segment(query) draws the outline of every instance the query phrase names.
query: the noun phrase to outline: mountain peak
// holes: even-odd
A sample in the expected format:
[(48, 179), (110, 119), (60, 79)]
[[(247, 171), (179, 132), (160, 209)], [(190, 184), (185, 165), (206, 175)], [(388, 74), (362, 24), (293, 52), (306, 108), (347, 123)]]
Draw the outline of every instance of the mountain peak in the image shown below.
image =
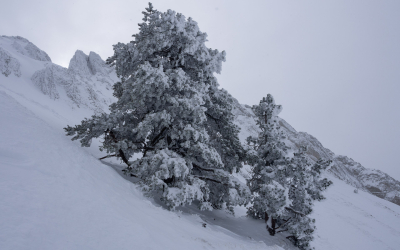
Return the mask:
[(89, 68), (93, 74), (99, 73), (106, 74), (108, 73), (107, 70), (109, 68), (106, 64), (98, 54), (92, 51), (89, 53), (88, 60), (88, 64)]
[(89, 76), (94, 75), (98, 73), (105, 75), (109, 73), (109, 68), (106, 64), (98, 54), (92, 51), (87, 55), (82, 51), (81, 50), (77, 50), (71, 60), (69, 65), (68, 70), (73, 72), (81, 76)]
[(47, 53), (40, 49), (35, 45), (28, 40), (22, 37), (18, 36), (1, 36), (0, 38), (7, 43), (16, 51), (21, 54), (36, 60), (41, 61), (47, 61), (51, 62), (51, 60)]
[(68, 70), (82, 76), (88, 76), (92, 75), (92, 73), (88, 66), (88, 57), (83, 51), (79, 50), (77, 50), (74, 55), (71, 59), (69, 65)]

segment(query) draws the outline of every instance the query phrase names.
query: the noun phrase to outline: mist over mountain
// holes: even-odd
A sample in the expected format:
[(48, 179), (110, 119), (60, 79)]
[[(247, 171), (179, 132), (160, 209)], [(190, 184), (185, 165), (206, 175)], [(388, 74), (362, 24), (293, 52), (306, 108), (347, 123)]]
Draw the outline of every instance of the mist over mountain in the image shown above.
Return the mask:
[[(112, 85), (119, 80), (114, 69), (105, 63), (98, 54), (91, 52), (87, 55), (79, 50), (74, 53), (67, 68), (54, 64), (46, 53), (24, 38), (0, 36), (0, 113), (1, 117), (0, 148), (0, 225), (0, 249), (89, 249), (126, 249), (131, 248), (146, 249), (226, 249), (296, 249), (283, 237), (270, 237), (262, 221), (256, 221), (245, 216), (245, 207), (236, 207), (234, 216), (223, 211), (202, 212), (190, 207), (177, 209), (181, 212), (168, 211), (155, 201), (143, 196), (130, 178), (122, 179), (118, 161), (97, 161), (104, 154), (97, 149), (98, 141), (89, 149), (81, 147), (64, 136), (62, 128), (69, 124), (76, 124), (86, 117), (108, 111), (108, 106), (114, 101)], [(303, 146), (307, 146), (307, 156), (312, 163), (321, 158), (332, 160), (334, 164), (326, 176), (335, 183), (326, 193), (327, 200), (316, 205), (313, 214), (317, 220), (316, 238), (313, 243), (316, 249), (396, 249), (400, 244), (400, 182), (379, 170), (368, 169), (346, 156), (336, 155), (324, 146), (314, 137), (304, 132), (298, 132), (284, 120), (280, 119), (279, 123), (287, 136), (286, 142), (292, 153)], [(236, 124), (241, 128), (240, 139), (243, 144), (248, 136), (257, 134), (259, 129), (255, 121), (255, 116), (250, 106), (236, 102), (234, 111)], [(250, 168), (246, 167), (236, 177), (245, 182)]]

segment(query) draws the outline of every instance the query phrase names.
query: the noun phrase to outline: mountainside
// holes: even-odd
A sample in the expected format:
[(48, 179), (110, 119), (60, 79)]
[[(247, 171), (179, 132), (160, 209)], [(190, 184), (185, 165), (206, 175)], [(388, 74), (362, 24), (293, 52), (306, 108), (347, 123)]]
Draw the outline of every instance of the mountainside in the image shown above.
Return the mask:
[[(177, 211), (169, 211), (163, 208), (158, 201), (143, 196), (138, 189), (134, 179), (123, 176), (120, 170), (123, 166), (117, 160), (98, 161), (105, 153), (98, 150), (99, 141), (93, 141), (93, 147), (83, 149), (78, 142), (72, 142), (64, 134), (63, 127), (76, 124), (95, 113), (107, 111), (108, 105), (115, 100), (112, 94), (112, 84), (118, 80), (114, 71), (94, 51), (86, 55), (81, 50), (75, 53), (67, 69), (52, 63), (48, 55), (24, 38), (0, 36), (0, 176), (0, 249), (202, 249), (296, 249), (281, 235), (269, 236), (263, 221), (245, 217), (246, 207), (235, 207), (235, 216), (222, 210), (214, 211), (198, 211), (195, 206), (180, 207)], [(321, 157), (334, 160), (335, 164), (326, 176), (335, 182), (324, 194), (328, 199), (316, 203), (312, 216), (316, 221), (317, 230), (312, 245), (317, 249), (397, 249), (400, 244), (400, 207), (380, 198), (374, 187), (385, 193), (385, 199), (391, 196), (398, 200), (398, 182), (380, 171), (366, 169), (349, 158), (335, 155), (319, 143), (317, 139), (306, 133), (298, 132), (282, 119), (281, 124), (288, 136), (287, 144), (294, 150), (301, 145), (307, 145), (310, 159), (315, 160)], [(235, 104), (236, 123), (242, 128), (240, 138), (243, 143), (247, 136), (256, 134), (258, 130), (250, 106)], [(354, 187), (359, 187), (360, 193), (353, 193)], [(245, 181), (244, 177), (237, 175), (241, 181)]]
[[(50, 57), (43, 51), (38, 48), (26, 39), (19, 37), (14, 37), (0, 36), (0, 71), (5, 76), (21, 78), (17, 80), (32, 82), (35, 87), (51, 99), (66, 102), (69, 107), (73, 108), (86, 107), (98, 113), (108, 110), (108, 105), (115, 99), (107, 93), (112, 92), (112, 85), (118, 80), (114, 69), (105, 64), (98, 54), (91, 52), (88, 56), (78, 49), (71, 60), (68, 68), (62, 67), (51, 62)], [(23, 68), (26, 71), (21, 73), (21, 60), (25, 60), (26, 58), (35, 59), (30, 61), (30, 67)], [(17, 86), (8, 86), (12, 88)]]
[[(396, 180), (387, 174), (379, 170), (369, 169), (365, 168), (361, 164), (346, 156), (336, 155), (331, 151), (323, 146), (316, 138), (309, 134), (304, 132), (298, 132), (284, 120), (280, 119), (280, 124), (287, 136), (286, 144), (291, 147), (292, 151), (297, 151), (302, 146), (307, 146), (307, 155), (310, 160), (314, 162), (321, 158), (328, 159), (333, 161), (333, 165), (328, 171), (335, 177), (358, 189), (360, 189), (399, 205), (400, 205), (400, 181)], [(249, 105), (242, 105), (237, 102), (235, 106), (236, 124), (241, 127), (241, 137), (242, 141), (250, 135), (257, 136), (258, 128), (255, 121), (255, 117)]]

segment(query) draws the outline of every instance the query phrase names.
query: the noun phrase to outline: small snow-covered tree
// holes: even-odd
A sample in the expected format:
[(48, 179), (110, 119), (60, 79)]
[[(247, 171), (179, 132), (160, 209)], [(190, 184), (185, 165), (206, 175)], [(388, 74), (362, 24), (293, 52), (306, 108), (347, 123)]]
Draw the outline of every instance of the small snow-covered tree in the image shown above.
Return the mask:
[(310, 242), (313, 238), (312, 234), (315, 229), (314, 222), (316, 221), (308, 216), (311, 214), (314, 200), (321, 200), (325, 198), (320, 193), (333, 183), (325, 178), (321, 179), (321, 173), (330, 166), (330, 161), (319, 160), (315, 164), (311, 164), (305, 155), (306, 148), (302, 147), (291, 157), (288, 156), (288, 148), (284, 142), (285, 137), (279, 126), (277, 116), (281, 110), (281, 106), (276, 105), (272, 96), (269, 95), (261, 100), (259, 105), (253, 106), (253, 110), (258, 119), (258, 125), (260, 126), (261, 132), (257, 138), (248, 137), (248, 147), (249, 162), (253, 167), (252, 175), (248, 183), (248, 185), (254, 196), (252, 204), (247, 211), (252, 217), (265, 219), (269, 233), (273, 236), (277, 233), (286, 232), (289, 234), (288, 238), (297, 246), (301, 249), (310, 249)]
[[(171, 208), (197, 201), (201, 209), (221, 208), (225, 206), (232, 210), (234, 206), (248, 203), (250, 195), (248, 188), (232, 176), (232, 172), (239, 169), (245, 157), (245, 153), (238, 139), (238, 128), (233, 124), (232, 105), (232, 97), (224, 90), (219, 88), (214, 73), (220, 73), (222, 63), (225, 59), (225, 53), (205, 47), (207, 34), (200, 31), (195, 21), (171, 10), (163, 13), (154, 9), (151, 3), (144, 13), (143, 23), (139, 24), (139, 33), (134, 36), (134, 40), (127, 44), (119, 43), (114, 46), (114, 55), (107, 60), (109, 64), (114, 65), (121, 80), (114, 85), (114, 95), (118, 100), (110, 106), (110, 113), (94, 116), (90, 119), (86, 119), (79, 125), (65, 128), (68, 135), (74, 140), (80, 139), (82, 146), (90, 146), (91, 139), (104, 136), (104, 140), (101, 149), (106, 151), (109, 156), (116, 156), (128, 165), (125, 172), (141, 179), (145, 191), (150, 195), (161, 193), (161, 199)], [(135, 152), (144, 156), (134, 161), (129, 161)]]
[(252, 204), (248, 209), (248, 214), (255, 218), (265, 219), (267, 223), (267, 228), (271, 235), (275, 235), (277, 227), (277, 220), (285, 211), (285, 207), (288, 203), (287, 180), (286, 170), (288, 162), (287, 153), (288, 148), (283, 141), (285, 137), (279, 126), (277, 118), (282, 109), (281, 105), (276, 105), (272, 95), (269, 94), (261, 100), (259, 105), (254, 105), (252, 109), (258, 119), (256, 119), (261, 131), (257, 137), (251, 137), (247, 138), (249, 148), (248, 152), (249, 158), (249, 163), (253, 166), (251, 178), (248, 181), (248, 185), (254, 196)]
[(288, 231), (289, 235), (287, 238), (289, 239), (297, 246), (301, 249), (311, 249), (310, 243), (313, 239), (313, 233), (315, 229), (315, 220), (309, 217), (312, 211), (312, 207), (315, 200), (321, 201), (326, 198), (320, 193), (333, 183), (326, 178), (321, 179), (321, 175), (330, 165), (332, 161), (320, 160), (311, 165), (305, 155), (306, 149), (305, 147), (301, 147), (298, 152), (295, 153), (288, 166), (288, 183), (290, 206), (286, 207), (285, 213), (282, 217), (285, 222), (284, 228)]

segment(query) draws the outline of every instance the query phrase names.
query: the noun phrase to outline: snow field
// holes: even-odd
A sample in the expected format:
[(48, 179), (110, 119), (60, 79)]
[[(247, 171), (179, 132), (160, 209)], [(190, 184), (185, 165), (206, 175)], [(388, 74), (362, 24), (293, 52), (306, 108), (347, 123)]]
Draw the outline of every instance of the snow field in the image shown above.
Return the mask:
[(202, 227), (202, 220), (197, 216), (176, 214), (155, 206), (140, 193), (133, 184), (123, 179), (112, 169), (88, 154), (76, 143), (71, 142), (61, 131), (55, 130), (4, 92), (0, 92), (0, 139), (0, 212), (0, 249), (282, 249), (278, 247), (267, 247), (264, 243), (230, 236), (213, 226)]
[(354, 193), (354, 187), (348, 185), (342, 181), (331, 177), (334, 183), (324, 194), (327, 199), (321, 202), (316, 202), (315, 204), (313, 216), (316, 220), (316, 225), (317, 229), (314, 241), (312, 245), (317, 249), (350, 249), (368, 249), (372, 250), (377, 249), (388, 249), (395, 250), (400, 249), (400, 206), (362, 191)]

